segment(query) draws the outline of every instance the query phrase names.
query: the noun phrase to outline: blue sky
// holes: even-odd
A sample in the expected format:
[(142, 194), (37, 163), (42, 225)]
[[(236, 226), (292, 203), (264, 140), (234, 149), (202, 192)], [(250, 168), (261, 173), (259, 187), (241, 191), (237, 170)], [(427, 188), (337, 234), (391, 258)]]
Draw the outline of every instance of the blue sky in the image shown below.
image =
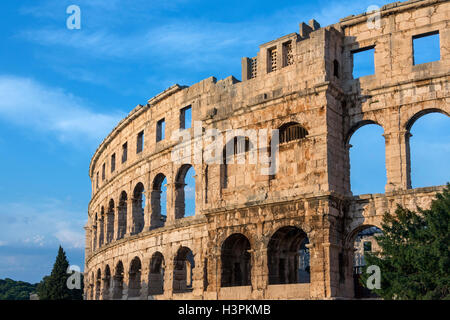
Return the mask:
[[(240, 78), (241, 57), (255, 55), (260, 44), (298, 30), (298, 23), (314, 18), (324, 26), (336, 22), (343, 17), (364, 12), (369, 5), (385, 5), (388, 1), (257, 1), (215, 1), (177, 0), (167, 1), (71, 0), (1, 1), (0, 103), (0, 278), (8, 277), (36, 283), (45, 275), (50, 273), (60, 243), (64, 246), (71, 264), (84, 265), (84, 227), (91, 192), (88, 171), (89, 162), (97, 146), (119, 120), (138, 104), (145, 104), (148, 99), (175, 83), (190, 85), (211, 76), (221, 79), (231, 75)], [(445, 151), (448, 159), (449, 124), (446, 118), (432, 118), (431, 125), (419, 124), (415, 150), (428, 146), (438, 155)], [(355, 182), (356, 193), (362, 193), (371, 188), (380, 193), (384, 189), (383, 174), (361, 170), (367, 177), (360, 186)], [(76, 3), (81, 9), (81, 30), (67, 30), (66, 25), (66, 7)], [(357, 138), (363, 145), (375, 136), (368, 126), (363, 128), (352, 137), (352, 152), (358, 148)], [(370, 166), (380, 159), (368, 152), (366, 161), (352, 155), (352, 160)], [(440, 179), (418, 170), (424, 182), (433, 184)], [(420, 154), (413, 162), (413, 167), (427, 162), (429, 154)], [(434, 169), (443, 169), (447, 180), (449, 176), (448, 166), (437, 160)], [(421, 132), (432, 136), (436, 145), (431, 145), (421, 138)]]

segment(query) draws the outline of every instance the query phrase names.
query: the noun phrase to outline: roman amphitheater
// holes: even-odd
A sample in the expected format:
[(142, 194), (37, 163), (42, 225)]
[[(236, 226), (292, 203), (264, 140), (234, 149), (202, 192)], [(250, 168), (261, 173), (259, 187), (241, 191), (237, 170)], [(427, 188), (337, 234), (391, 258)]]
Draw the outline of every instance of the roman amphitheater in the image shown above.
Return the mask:
[[(331, 299), (354, 298), (356, 294), (354, 269), (355, 239), (362, 231), (379, 226), (384, 211), (394, 212), (397, 203), (415, 210), (417, 205), (426, 208), (442, 186), (411, 189), (410, 130), (417, 118), (432, 112), (450, 115), (450, 30), (449, 26), (450, 2), (438, 0), (413, 0), (389, 4), (377, 11), (349, 16), (330, 26), (322, 27), (314, 20), (300, 24), (299, 31), (261, 45), (255, 57), (242, 59), (242, 80), (230, 76), (218, 82), (213, 76), (188, 87), (175, 84), (131, 111), (101, 143), (91, 160), (89, 172), (92, 183), (92, 193), (86, 226), (85, 299)], [(352, 195), (350, 183), (350, 137), (365, 124), (376, 124), (384, 129), (386, 178), (385, 194)], [(435, 62), (415, 63), (414, 40), (435, 35), (439, 38), (440, 56)], [(354, 56), (369, 49), (373, 52), (374, 74), (353, 78)], [(195, 214), (186, 214), (186, 178), (188, 171), (195, 172)], [(242, 128), (240, 136), (211, 135), (230, 131)], [(256, 140), (247, 132), (269, 132), (265, 145), (263, 134)], [(171, 139), (176, 132), (193, 139)], [(215, 161), (206, 161), (207, 145), (214, 148), (208, 151)], [(255, 154), (269, 161), (250, 161)], [(278, 144), (270, 131), (278, 128)], [(244, 159), (245, 163), (232, 162), (234, 158)]]

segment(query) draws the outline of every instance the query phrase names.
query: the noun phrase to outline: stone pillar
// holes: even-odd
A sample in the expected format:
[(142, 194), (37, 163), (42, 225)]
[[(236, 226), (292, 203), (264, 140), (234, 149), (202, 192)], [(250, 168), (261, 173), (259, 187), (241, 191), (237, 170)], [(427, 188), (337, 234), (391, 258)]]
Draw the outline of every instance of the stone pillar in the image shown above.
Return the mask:
[(251, 255), (251, 277), (252, 295), (252, 299), (264, 299), (264, 291), (267, 289), (269, 276), (267, 260), (267, 250), (264, 246), (262, 241), (260, 247), (252, 250)]
[(383, 135), (385, 138), (385, 143), (386, 149), (385, 153), (386, 157), (386, 167), (387, 183), (385, 189), (386, 192), (390, 192), (398, 190), (403, 190), (411, 188), (409, 156), (409, 142), (410, 132), (403, 130), (401, 131), (395, 131), (387, 132)]
[(131, 198), (129, 199), (127, 199), (127, 221), (127, 230), (125, 236), (126, 237), (132, 235), (133, 227), (133, 199)]
[(166, 185), (167, 201), (166, 207), (167, 209), (167, 217), (166, 224), (170, 224), (174, 222), (175, 218), (175, 207), (174, 202), (175, 204), (174, 198), (175, 192), (174, 187), (175, 189), (175, 184), (173, 183), (169, 183)]
[(242, 82), (251, 78), (251, 59), (247, 57), (243, 57), (241, 60), (242, 70)]
[(184, 188), (187, 184), (176, 182), (178, 183), (174, 183), (175, 188), (174, 189), (174, 196), (175, 194), (174, 203), (174, 211), (175, 219), (179, 219), (184, 217), (185, 213), (185, 193)]
[(119, 227), (119, 221), (120, 205), (120, 201), (119, 204), (113, 209), (115, 210), (114, 217), (114, 228), (113, 226), (114, 231), (113, 238), (112, 236), (113, 241), (118, 239)]
[(140, 288), (140, 299), (143, 300), (148, 300), (148, 278), (149, 268), (147, 267), (143, 267), (142, 265), (141, 270), (141, 274), (140, 281), (141, 279)]
[(152, 192), (150, 191), (145, 191), (145, 198), (144, 217), (144, 224), (143, 231), (147, 231), (151, 229), (151, 221), (152, 209), (151, 202)]
[(162, 226), (161, 215), (161, 197), (162, 191), (158, 190), (152, 190), (150, 196), (151, 215), (150, 216), (150, 229), (156, 228)]
[[(165, 259), (165, 263), (164, 282), (164, 295), (165, 299), (169, 299), (172, 298), (173, 294), (173, 275), (174, 269), (173, 258), (169, 258), (170, 259)], [(170, 257), (172, 257), (175, 255), (170, 255)]]

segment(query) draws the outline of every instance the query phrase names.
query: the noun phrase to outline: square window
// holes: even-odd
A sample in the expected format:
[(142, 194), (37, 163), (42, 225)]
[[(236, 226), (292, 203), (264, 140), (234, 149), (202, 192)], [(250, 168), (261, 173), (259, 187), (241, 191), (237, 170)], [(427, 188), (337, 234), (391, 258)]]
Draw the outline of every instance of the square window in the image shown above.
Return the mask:
[(106, 171), (105, 173), (106, 169), (106, 165), (107, 164), (103, 163), (102, 168), (102, 181), (105, 180), (105, 176), (106, 177), (105, 175)]
[(353, 80), (361, 77), (375, 74), (374, 57), (375, 47), (371, 46), (352, 51), (353, 63)]
[(439, 32), (435, 31), (429, 33), (413, 36), (413, 65), (416, 65), (440, 60), (440, 45)]
[(191, 106), (188, 106), (180, 110), (180, 128), (183, 129), (187, 129), (192, 127), (192, 111)]
[(165, 136), (165, 119), (163, 118), (157, 122), (157, 126), (156, 131), (157, 129), (156, 136), (156, 142), (158, 142), (162, 140), (164, 140)]

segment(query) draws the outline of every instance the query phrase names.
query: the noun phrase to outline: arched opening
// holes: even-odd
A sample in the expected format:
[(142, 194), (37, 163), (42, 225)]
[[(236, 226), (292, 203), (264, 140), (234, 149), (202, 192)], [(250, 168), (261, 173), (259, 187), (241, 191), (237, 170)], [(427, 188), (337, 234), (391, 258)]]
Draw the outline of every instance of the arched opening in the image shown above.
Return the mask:
[(250, 242), (243, 234), (234, 234), (230, 236), (223, 242), (221, 250), (221, 262), (222, 266), (221, 279), (221, 287), (244, 286), (251, 285), (251, 267)]
[(144, 225), (144, 209), (145, 199), (144, 190), (145, 192), (144, 186), (140, 181), (134, 189), (133, 193), (132, 208), (133, 225), (132, 234), (137, 234), (143, 231)]
[(119, 261), (116, 266), (113, 281), (113, 293), (112, 298), (118, 300), (122, 299), (123, 291), (123, 285), (124, 271), (123, 262)]
[(304, 138), (308, 135), (308, 131), (304, 128), (298, 123), (294, 122), (288, 122), (290, 123), (283, 124), (279, 129), (279, 143), (281, 144), (296, 140), (299, 140)]
[(148, 284), (148, 295), (158, 295), (164, 293), (164, 276), (165, 268), (164, 259), (163, 255), (159, 252), (155, 252), (152, 256), (150, 262), (150, 266)]
[(100, 300), (101, 294), (101, 271), (100, 267), (97, 271), (96, 279), (95, 284), (95, 300)]
[(450, 146), (447, 141), (450, 141), (450, 117), (440, 110), (434, 109), (429, 109), (418, 113), (408, 122), (407, 127), (408, 132), (406, 135), (407, 143), (407, 154), (409, 167), (411, 186), (414, 188), (440, 185), (444, 185), (450, 181), (450, 168), (448, 164), (450, 157)]
[(310, 283), (310, 256), (307, 244), (309, 244), (309, 240), (305, 232), (298, 228), (291, 226), (281, 228), (275, 232), (269, 241), (268, 246), (268, 258), (269, 280), (269, 284), (282, 284), (305, 283)]
[(117, 239), (122, 239), (124, 236), (126, 232), (127, 226), (127, 193), (123, 190), (120, 195), (119, 203), (118, 208), (118, 222)]
[(234, 138), (227, 142), (223, 149), (222, 158), (222, 163), (220, 167), (220, 173), (221, 189), (226, 189), (229, 185), (229, 181), (231, 176), (242, 173), (242, 171), (236, 173), (236, 167), (230, 165), (239, 164), (246, 164), (245, 154), (251, 150), (253, 150), (253, 146), (248, 137), (242, 136), (235, 136)]
[(363, 271), (363, 269), (366, 264), (364, 257), (365, 254), (369, 252), (375, 252), (380, 250), (375, 237), (383, 232), (378, 227), (370, 225), (359, 226), (354, 232), (353, 230), (352, 235), (350, 238), (351, 247), (353, 248), (352, 253), (353, 276), (354, 286), (355, 298), (363, 298), (376, 297), (376, 295), (366, 288), (362, 286), (359, 280)]
[(194, 256), (192, 252), (189, 248), (185, 247), (181, 247), (177, 252), (176, 256), (174, 259), (173, 289), (173, 293), (179, 293), (188, 292), (192, 291), (192, 282), (193, 268), (195, 267)]
[(129, 275), (128, 296), (129, 297), (131, 298), (140, 296), (141, 282), (141, 262), (139, 258), (135, 257), (131, 262), (130, 266)]
[(386, 178), (385, 155), (385, 140), (383, 136), (384, 131), (381, 126), (370, 121), (365, 121), (360, 123), (352, 129), (349, 135), (350, 148), (349, 152), (350, 180), (351, 190), (354, 195), (373, 193), (385, 193)]
[(99, 248), (103, 246), (104, 242), (104, 231), (105, 217), (104, 208), (102, 205), (101, 210), (99, 222)]
[(176, 177), (175, 188), (175, 218), (177, 219), (189, 216), (195, 216), (195, 198), (196, 194), (195, 177), (195, 171), (192, 165), (186, 164), (180, 168)]
[(103, 300), (107, 300), (109, 299), (111, 284), (111, 273), (109, 265), (106, 265), (103, 280), (103, 293), (102, 291)]
[(150, 227), (153, 228), (163, 227), (165, 223), (167, 216), (167, 179), (163, 174), (159, 173), (155, 178), (153, 182), (151, 196), (151, 222)]
[(114, 212), (115, 208), (114, 201), (113, 199), (110, 199), (107, 214), (106, 233), (106, 243), (110, 243), (113, 241), (114, 237)]

